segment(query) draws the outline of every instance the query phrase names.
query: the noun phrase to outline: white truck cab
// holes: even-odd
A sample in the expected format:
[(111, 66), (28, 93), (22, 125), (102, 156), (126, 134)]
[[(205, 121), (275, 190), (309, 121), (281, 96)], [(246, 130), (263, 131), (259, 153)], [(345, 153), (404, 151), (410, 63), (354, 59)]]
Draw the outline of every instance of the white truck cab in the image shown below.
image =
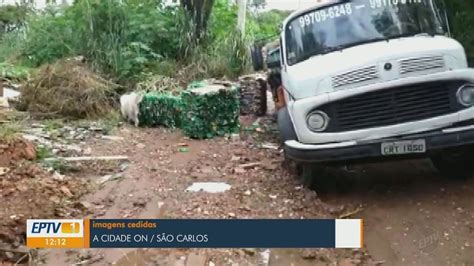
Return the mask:
[(281, 76), (286, 106), (278, 111), (278, 120), (281, 136), (285, 144), (285, 156), (305, 166), (312, 164), (383, 158), (394, 159), (410, 156), (429, 156), (440, 171), (455, 177), (470, 177), (474, 171), (474, 150), (471, 146), (474, 142), (474, 70), (469, 68), (463, 46), (450, 36), (443, 0), (335, 0), (318, 4), (311, 8), (294, 12), (284, 21), (281, 36)]

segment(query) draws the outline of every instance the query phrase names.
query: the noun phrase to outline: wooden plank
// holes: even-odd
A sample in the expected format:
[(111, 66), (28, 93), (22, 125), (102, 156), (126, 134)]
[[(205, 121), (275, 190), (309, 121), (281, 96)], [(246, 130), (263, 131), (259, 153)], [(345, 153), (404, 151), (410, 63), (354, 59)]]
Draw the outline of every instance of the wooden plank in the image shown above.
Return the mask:
[(44, 160), (47, 161), (64, 161), (71, 162), (90, 161), (111, 161), (128, 160), (128, 156), (89, 156), (87, 157), (66, 157), (48, 158)]

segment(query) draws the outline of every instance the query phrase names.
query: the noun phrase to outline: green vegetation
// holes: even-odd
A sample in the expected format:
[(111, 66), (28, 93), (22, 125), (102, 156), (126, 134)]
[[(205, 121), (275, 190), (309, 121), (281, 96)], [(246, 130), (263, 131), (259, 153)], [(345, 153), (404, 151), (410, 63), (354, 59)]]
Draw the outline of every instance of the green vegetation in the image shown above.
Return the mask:
[[(26, 79), (30, 74), (32, 69), (69, 57), (84, 56), (86, 62), (102, 75), (116, 83), (122, 84), (128, 90), (134, 89), (136, 84), (152, 75), (160, 75), (177, 79), (183, 83), (206, 78), (234, 78), (250, 70), (248, 46), (256, 40), (270, 41), (276, 39), (282, 22), (291, 12), (278, 10), (262, 11), (266, 4), (265, 0), (249, 0), (246, 33), (243, 37), (236, 29), (238, 10), (234, 0), (204, 0), (200, 1), (182, 0), (169, 4), (163, 0), (76, 0), (72, 6), (59, 6), (42, 10), (33, 10), (30, 6), (20, 5), (0, 6), (0, 74), (4, 77), (16, 79)], [(467, 51), (470, 61), (474, 62), (474, 35), (470, 34), (470, 26), (474, 20), (474, 4), (468, 1), (458, 0), (446, 0), (455, 39), (461, 40)]]
[(0, 77), (9, 78), (7, 79), (16, 80), (24, 80), (28, 78), (31, 70), (30, 68), (24, 66), (11, 64), (9, 63), (0, 63)]
[(460, 0), (446, 0), (446, 2), (452, 33), (455, 38), (462, 43), (466, 51), (469, 63), (472, 67), (474, 64), (474, 36), (471, 31), (471, 27), (474, 23), (474, 2), (470, 1)]
[(22, 123), (18, 122), (14, 121), (16, 122), (12, 122), (0, 124), (0, 140), (7, 141), (13, 139), (22, 131), (23, 127)]
[[(249, 67), (247, 49), (249, 43), (254, 37), (274, 33), (263, 27), (265, 33), (261, 33), (255, 19), (250, 15), (248, 35), (243, 36), (236, 31), (237, 11), (236, 5), (227, 0), (211, 0), (201, 1), (202, 5), (196, 5), (194, 1), (180, 1), (181, 5), (166, 5), (160, 0), (102, 0), (77, 0), (72, 6), (49, 8), (44, 10), (32, 12), (29, 8), (20, 6), (5, 6), (0, 9), (1, 32), (0, 55), (0, 62), (5, 61), (34, 68), (65, 58), (76, 56), (84, 56), (87, 62), (99, 72), (121, 84), (134, 84), (150, 73), (162, 74), (190, 80), (211, 77), (235, 77), (247, 71)], [(186, 67), (186, 73), (179, 72)]]
[(42, 145), (38, 145), (36, 148), (36, 158), (38, 161), (42, 161), (45, 159), (53, 157), (54, 155), (51, 149), (46, 147)]
[(31, 10), (28, 5), (7, 5), (3, 6), (0, 6), (0, 38), (3, 34), (17, 30), (25, 26), (27, 16)]
[(270, 10), (270, 11), (254, 14), (251, 17), (249, 28), (250, 28), (252, 34), (256, 40), (266, 39), (274, 40), (272, 39), (277, 39), (280, 32), (280, 29), (285, 18), (289, 16), (291, 13), (290, 11), (274, 10)]

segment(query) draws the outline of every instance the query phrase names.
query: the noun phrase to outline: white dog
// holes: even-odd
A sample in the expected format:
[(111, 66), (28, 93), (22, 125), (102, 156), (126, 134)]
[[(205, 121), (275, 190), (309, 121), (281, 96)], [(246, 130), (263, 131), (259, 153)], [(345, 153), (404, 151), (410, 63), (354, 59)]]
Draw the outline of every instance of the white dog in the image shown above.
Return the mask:
[(143, 98), (143, 94), (134, 92), (131, 92), (133, 93), (122, 95), (120, 99), (121, 109), (121, 111), (122, 115), (127, 122), (133, 122), (133, 123), (137, 128), (139, 124), (139, 117), (138, 119), (139, 111), (139, 104), (142, 100)]

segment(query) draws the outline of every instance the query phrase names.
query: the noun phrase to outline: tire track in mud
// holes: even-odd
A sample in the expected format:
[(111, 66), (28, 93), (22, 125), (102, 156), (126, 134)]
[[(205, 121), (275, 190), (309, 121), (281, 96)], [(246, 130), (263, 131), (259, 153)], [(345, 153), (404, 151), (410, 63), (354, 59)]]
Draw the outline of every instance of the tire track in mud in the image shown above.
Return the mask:
[(363, 212), (357, 213), (356, 217), (365, 219), (365, 241), (368, 251), (375, 261), (383, 262), (383, 265), (474, 265), (474, 250), (473, 246), (474, 238), (474, 180), (450, 180), (439, 176), (428, 160), (416, 160), (412, 161), (378, 163), (346, 167), (346, 173), (339, 177), (338, 184), (347, 184), (351, 188), (337, 189), (319, 194), (323, 201), (332, 204), (341, 204), (355, 208), (362, 205)]

